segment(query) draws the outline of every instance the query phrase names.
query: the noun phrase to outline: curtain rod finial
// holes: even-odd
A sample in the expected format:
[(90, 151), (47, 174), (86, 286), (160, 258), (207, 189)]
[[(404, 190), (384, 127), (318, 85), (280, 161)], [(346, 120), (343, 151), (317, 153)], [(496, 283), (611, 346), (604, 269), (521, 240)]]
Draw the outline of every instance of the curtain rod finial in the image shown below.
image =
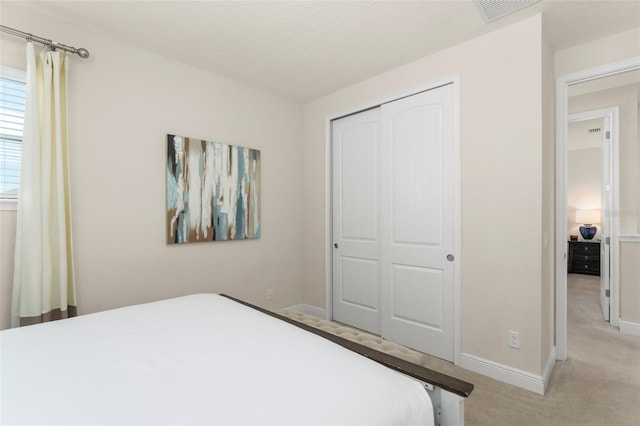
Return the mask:
[(80, 57), (85, 59), (89, 57), (90, 55), (88, 50), (84, 48), (78, 48), (76, 52)]

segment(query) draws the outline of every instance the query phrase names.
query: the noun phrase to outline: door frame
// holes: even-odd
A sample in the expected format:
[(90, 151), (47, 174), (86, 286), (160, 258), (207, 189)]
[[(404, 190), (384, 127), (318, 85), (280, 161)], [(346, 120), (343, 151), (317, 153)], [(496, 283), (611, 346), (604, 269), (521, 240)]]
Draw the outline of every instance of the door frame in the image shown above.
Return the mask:
[[(556, 360), (567, 360), (567, 218), (567, 149), (568, 127), (568, 88), (572, 85), (635, 70), (640, 69), (640, 56), (556, 77), (556, 97), (555, 101), (556, 115), (556, 224), (555, 264), (556, 302), (555, 316), (556, 346)], [(611, 282), (612, 292), (614, 286), (617, 293), (619, 267), (618, 262), (614, 259), (611, 270), (612, 278)], [(611, 323), (617, 325), (619, 321), (619, 300), (613, 299), (611, 310)], [(611, 232), (612, 236), (611, 248), (617, 243), (619, 237), (616, 233), (619, 228), (612, 227)], [(619, 200), (614, 199), (612, 209), (619, 205)], [(612, 175), (617, 179), (617, 171), (613, 170)], [(612, 185), (618, 186), (616, 180)], [(616, 220), (614, 216), (614, 225)]]
[[(609, 163), (607, 168), (609, 175), (606, 180), (610, 183), (609, 196), (610, 200), (609, 211), (601, 211), (601, 219), (608, 221), (608, 228), (610, 237), (609, 250), (609, 265), (607, 269), (610, 273), (609, 282), (610, 293), (609, 300), (610, 315), (610, 325), (618, 326), (619, 314), (619, 268), (612, 266), (619, 265), (617, 247), (614, 242), (619, 234), (619, 216), (610, 213), (620, 211), (619, 202), (620, 198), (619, 183), (619, 106), (569, 114), (567, 118), (567, 123), (583, 121), (594, 119), (609, 119), (609, 126), (611, 134), (608, 157)], [(565, 275), (565, 287), (568, 276)], [(604, 279), (601, 274), (601, 284)], [(603, 240), (600, 244), (607, 244)], [(606, 160), (601, 157), (601, 161)]]
[(430, 81), (424, 85), (369, 101), (364, 103), (326, 116), (325, 121), (325, 295), (326, 319), (333, 320), (332, 292), (333, 260), (332, 242), (333, 238), (333, 230), (332, 217), (333, 213), (332, 192), (332, 145), (331, 121), (383, 105), (394, 101), (449, 84), (453, 84), (454, 100), (454, 135), (453, 139), (454, 147), (454, 234), (455, 247), (453, 251), (456, 260), (454, 267), (454, 304), (453, 308), (454, 356), (454, 363), (459, 364), (460, 356), (462, 349), (462, 298), (461, 273), (462, 269), (461, 206), (461, 164), (460, 119), (460, 74), (456, 73), (437, 80)]

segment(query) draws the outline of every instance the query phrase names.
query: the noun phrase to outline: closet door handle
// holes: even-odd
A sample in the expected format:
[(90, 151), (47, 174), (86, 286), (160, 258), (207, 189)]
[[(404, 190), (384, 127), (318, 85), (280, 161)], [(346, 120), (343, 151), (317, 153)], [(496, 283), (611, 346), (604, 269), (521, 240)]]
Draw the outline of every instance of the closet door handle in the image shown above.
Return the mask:
[(447, 255), (447, 260), (451, 262), (454, 261), (455, 258), (454, 255), (450, 254)]
[(337, 248), (339, 247), (337, 243), (334, 243), (334, 248), (338, 249)]

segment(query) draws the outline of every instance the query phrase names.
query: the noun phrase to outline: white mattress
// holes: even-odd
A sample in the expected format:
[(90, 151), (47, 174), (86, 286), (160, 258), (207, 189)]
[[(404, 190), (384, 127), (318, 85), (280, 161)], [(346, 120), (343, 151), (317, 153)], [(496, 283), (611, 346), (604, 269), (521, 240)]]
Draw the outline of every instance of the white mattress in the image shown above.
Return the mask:
[(308, 332), (217, 295), (200, 294), (108, 311), (59, 321), (0, 332), (0, 424), (66, 425), (255, 424), (288, 424), (433, 425), (433, 409), (427, 392), (418, 382)]

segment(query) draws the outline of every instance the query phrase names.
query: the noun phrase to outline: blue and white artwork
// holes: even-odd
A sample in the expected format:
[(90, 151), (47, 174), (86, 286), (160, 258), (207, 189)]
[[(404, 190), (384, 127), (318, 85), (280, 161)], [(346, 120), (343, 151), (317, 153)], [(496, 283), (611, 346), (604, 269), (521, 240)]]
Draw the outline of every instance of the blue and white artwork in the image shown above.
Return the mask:
[(235, 240), (260, 238), (261, 229), (260, 224), (260, 151), (258, 150), (169, 134), (167, 138), (167, 222), (168, 244), (177, 244), (208, 241)]

